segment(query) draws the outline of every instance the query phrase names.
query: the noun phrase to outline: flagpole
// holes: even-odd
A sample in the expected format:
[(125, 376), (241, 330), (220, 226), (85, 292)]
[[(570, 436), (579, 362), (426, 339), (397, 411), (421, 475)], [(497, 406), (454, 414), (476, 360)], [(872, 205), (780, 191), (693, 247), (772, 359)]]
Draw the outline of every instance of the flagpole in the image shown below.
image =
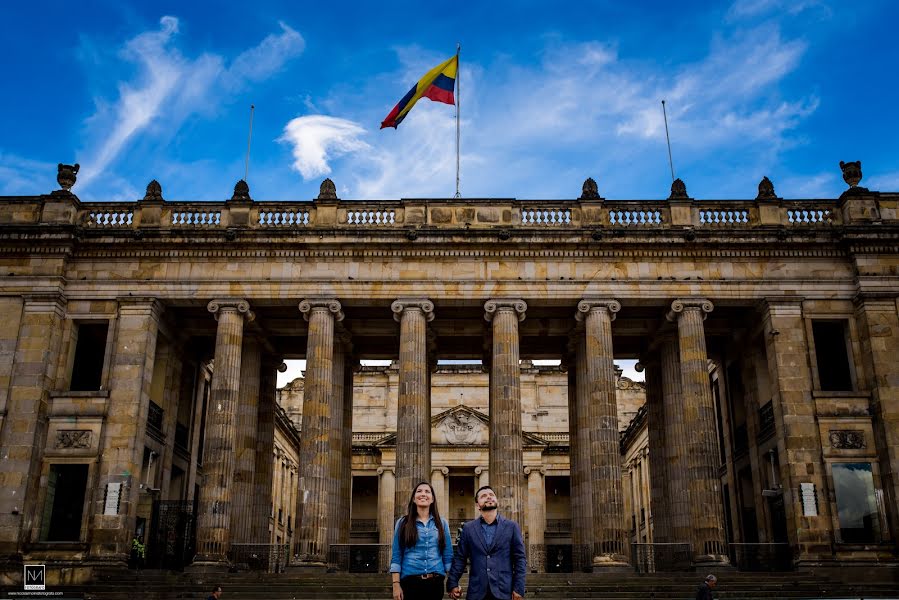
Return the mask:
[(669, 160), (669, 164), (671, 172), (672, 181), (674, 183), (675, 177), (671, 152), (670, 139), (668, 130), (667, 117), (665, 106), (665, 102), (664, 98), (661, 102), (663, 110), (663, 115), (664, 119), (668, 152)]
[(245, 163), (245, 174), (244, 181), (247, 182), (248, 178), (248, 169), (250, 150), (254, 109), (254, 105), (252, 103), (251, 106), (249, 124), (248, 140), (246, 156)]
[(460, 189), (460, 101), (461, 97), (460, 92), (460, 70), (459, 57), (461, 45), (457, 42), (457, 52), (456, 56), (457, 60), (456, 87), (456, 96), (455, 100), (456, 106), (456, 187), (455, 198), (461, 198)]

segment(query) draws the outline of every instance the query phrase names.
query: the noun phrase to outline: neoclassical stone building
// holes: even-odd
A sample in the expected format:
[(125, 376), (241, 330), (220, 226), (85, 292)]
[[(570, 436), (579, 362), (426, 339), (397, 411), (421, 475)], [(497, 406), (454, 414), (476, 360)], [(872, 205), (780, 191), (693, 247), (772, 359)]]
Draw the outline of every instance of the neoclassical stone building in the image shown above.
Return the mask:
[(438, 360), (481, 359), (488, 383), (487, 410), (444, 413), (443, 435), (458, 438), (487, 419), (486, 475), (510, 517), (529, 524), (529, 488), (547, 474), (534, 475), (537, 441), (525, 419), (522, 360), (562, 359), (567, 382), (572, 540), (593, 570), (628, 567), (635, 543), (625, 507), (614, 358), (638, 358), (645, 369), (652, 542), (684, 545), (692, 566), (727, 563), (733, 544), (784, 541), (796, 566), (890, 563), (895, 560), (899, 505), (899, 195), (860, 188), (860, 163), (841, 164), (849, 189), (836, 199), (783, 200), (765, 178), (754, 201), (692, 200), (678, 179), (666, 201), (612, 201), (600, 197), (591, 179), (572, 200), (452, 199), (385, 201), (340, 201), (328, 179), (313, 202), (256, 202), (243, 181), (225, 202), (170, 202), (154, 180), (137, 202), (82, 203), (71, 191), (77, 169), (60, 165), (58, 191), (41, 196), (0, 198), (0, 499), (0, 558), (7, 573), (20, 574), (23, 560), (47, 563), (50, 577), (125, 563), (144, 508), (176, 501), (193, 511), (195, 546), (163, 549), (190, 557), (192, 569), (224, 570), (237, 546), (271, 540), (276, 369), (288, 357), (307, 360), (296, 471), (297, 492), (292, 569), (324, 568), (331, 545), (349, 542), (354, 456), (354, 368), (360, 358), (396, 360), (396, 405), (383, 408), (396, 423), (393, 456), (382, 447), (378, 495), (397, 512), (414, 481), (436, 477), (452, 488), (453, 466), (434, 462), (443, 438), (433, 436), (433, 372)]

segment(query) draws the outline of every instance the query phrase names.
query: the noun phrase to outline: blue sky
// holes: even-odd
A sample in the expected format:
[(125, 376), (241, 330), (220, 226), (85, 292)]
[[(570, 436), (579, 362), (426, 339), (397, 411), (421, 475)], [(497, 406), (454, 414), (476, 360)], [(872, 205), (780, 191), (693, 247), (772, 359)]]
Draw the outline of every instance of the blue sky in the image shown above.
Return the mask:
[(451, 197), (455, 185), (454, 108), (424, 100), (396, 130), (379, 130), (380, 121), (423, 73), (449, 56), (461, 42), (462, 194), (467, 197), (575, 198), (586, 176), (596, 178), (602, 195), (614, 199), (667, 198), (670, 182), (660, 100), (667, 99), (675, 169), (695, 198), (754, 198), (762, 175), (770, 176), (779, 195), (789, 198), (835, 197), (845, 188), (837, 162), (862, 159), (867, 188), (899, 192), (899, 108), (897, 104), (899, 45), (894, 42), (899, 3), (883, 1), (737, 0), (731, 3), (656, 2), (432, 2), (400, 5), (370, 2), (133, 3), (115, 2), (18, 2), (7, 5), (0, 49), (6, 58), (0, 106), (4, 132), (0, 142), (0, 195), (45, 193), (55, 188), (55, 163), (79, 161), (83, 167), (74, 191), (84, 200), (136, 200), (150, 179), (158, 179), (168, 200), (222, 200), (243, 175), (250, 103), (256, 105), (249, 176), (252, 197), (258, 200), (311, 200), (324, 176), (332, 177), (342, 198)]

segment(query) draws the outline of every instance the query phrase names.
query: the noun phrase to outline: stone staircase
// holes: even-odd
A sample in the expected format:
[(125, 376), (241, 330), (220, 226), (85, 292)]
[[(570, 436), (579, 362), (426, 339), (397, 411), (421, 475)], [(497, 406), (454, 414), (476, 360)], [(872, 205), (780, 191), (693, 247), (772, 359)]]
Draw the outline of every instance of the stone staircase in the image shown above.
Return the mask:
[[(62, 591), (65, 598), (83, 597), (87, 600), (158, 600), (191, 599), (205, 600), (214, 584), (220, 584), (224, 590), (222, 600), (374, 599), (390, 600), (391, 592), (388, 574), (337, 573), (314, 575), (247, 573), (230, 573), (219, 576), (178, 574), (158, 571), (126, 571), (98, 574), (94, 583), (77, 587), (52, 587), (55, 592)], [(593, 599), (626, 600), (687, 600), (693, 598), (702, 575), (694, 573), (637, 574), (633, 573), (601, 574), (570, 573), (566, 574), (530, 574), (526, 598), (569, 600)], [(865, 576), (853, 581), (840, 581), (834, 572), (826, 574), (802, 572), (788, 573), (761, 573), (721, 572), (715, 595), (720, 600), (752, 600), (838, 598), (889, 598), (899, 600), (899, 587), (892, 576), (879, 582)], [(468, 581), (463, 577), (463, 590)]]

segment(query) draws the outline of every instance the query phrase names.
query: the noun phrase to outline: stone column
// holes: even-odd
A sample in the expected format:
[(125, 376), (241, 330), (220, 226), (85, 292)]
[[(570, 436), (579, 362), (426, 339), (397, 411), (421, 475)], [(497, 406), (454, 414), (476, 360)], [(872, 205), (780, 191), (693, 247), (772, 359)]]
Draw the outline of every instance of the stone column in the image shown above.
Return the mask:
[[(793, 551), (794, 560), (801, 564), (812, 564), (832, 558), (832, 540), (833, 532), (826, 472), (821, 450), (820, 432), (816, 417), (815, 401), (812, 395), (813, 384), (808, 362), (809, 352), (802, 310), (802, 300), (795, 298), (771, 298), (763, 304), (763, 335), (765, 339), (769, 378), (778, 444), (778, 452), (789, 538)], [(800, 487), (802, 483), (812, 484), (817, 505), (817, 516), (805, 515)]]
[(390, 305), (396, 321), (400, 322), (399, 383), (397, 415), (396, 476), (395, 517), (401, 516), (405, 511), (407, 500), (417, 483), (428, 480), (431, 472), (430, 427), (430, 398), (427, 345), (427, 323), (434, 319), (434, 304), (426, 299), (398, 299)]
[[(5, 365), (9, 370), (9, 387), (2, 390), (0, 394), (7, 394), (3, 408), (6, 415), (0, 431), (0, 445), (3, 457), (0, 461), (0, 540), (0, 559), (20, 557), (21, 546), (40, 508), (36, 499), (39, 491), (40, 456), (46, 444), (49, 391), (53, 389), (59, 357), (62, 325), (67, 301), (59, 294), (25, 296), (23, 304), (10, 306), (4, 301), (5, 307), (13, 310), (3, 314), (3, 322), (18, 322), (16, 331), (5, 331), (8, 340), (5, 346), (14, 351), (3, 358), (12, 359)], [(112, 529), (104, 532), (113, 544), (119, 542)], [(155, 340), (155, 328), (145, 334)], [(134, 368), (142, 375), (143, 361)], [(150, 370), (152, 373), (152, 354), (155, 347), (150, 352)], [(137, 419), (137, 407), (131, 407)], [(138, 393), (135, 402), (142, 397)], [(124, 390), (116, 389), (118, 395)]]
[(593, 501), (592, 558), (594, 570), (627, 567), (629, 560), (627, 549), (627, 533), (624, 524), (620, 449), (616, 397), (616, 375), (613, 357), (611, 323), (621, 306), (617, 301), (605, 299), (585, 299), (578, 303), (576, 318), (585, 322), (587, 381), (589, 392), (589, 419), (591, 424), (588, 439), (592, 463), (589, 484)]
[(260, 391), (257, 415), (256, 445), (254, 475), (254, 502), (252, 536), (252, 543), (270, 543), (269, 523), (273, 502), (274, 431), (274, 409), (277, 384), (276, 370), (283, 372), (288, 368), (281, 360), (270, 357), (263, 357), (260, 376)]
[(333, 475), (330, 468), (331, 404), (333, 400), (333, 366), (335, 321), (343, 321), (343, 315), (340, 303), (334, 299), (307, 299), (300, 303), (299, 308), (308, 322), (307, 353), (307, 364), (302, 415), (302, 430), (299, 463), (301, 487), (299, 523), (297, 530), (299, 549), (299, 565), (318, 569), (326, 566), (328, 504), (333, 500), (328, 497)]
[(710, 388), (707, 354), (703, 322), (707, 314), (713, 310), (712, 302), (704, 299), (677, 299), (672, 304), (667, 317), (670, 322), (677, 322), (684, 418), (688, 428), (686, 441), (690, 506), (694, 546), (694, 561), (698, 564), (728, 562), (720, 482), (717, 474), (719, 461), (714, 400)]
[(234, 473), (237, 435), (235, 419), (239, 400), (243, 333), (245, 321), (252, 321), (254, 317), (246, 300), (232, 299), (212, 300), (206, 307), (218, 320), (215, 348), (214, 368), (205, 424), (204, 450), (203, 454), (204, 478), (200, 496), (197, 527), (197, 554), (194, 559), (195, 568), (208, 569), (227, 569), (227, 558), (231, 537), (231, 519), (233, 510), (232, 485)]
[[(158, 328), (162, 310), (158, 301), (152, 298), (124, 298), (119, 300), (119, 310), (110, 375), (108, 412), (104, 426), (104, 439), (101, 445), (100, 475), (97, 479), (92, 509), (93, 521), (90, 552), (93, 560), (123, 562), (127, 561), (140, 491), (138, 486), (143, 466), (144, 439), (156, 353)], [(105, 501), (107, 493), (114, 493), (117, 484), (121, 484), (118, 510), (106, 511)]]
[(492, 323), (492, 347), (490, 381), (491, 402), (490, 415), (489, 467), (491, 475), (491, 485), (497, 496), (500, 511), (509, 518), (521, 523), (524, 510), (524, 487), (521, 411), (518, 323), (524, 320), (528, 304), (519, 299), (490, 299), (484, 305), (486, 320)]
[(391, 544), (396, 519), (394, 517), (394, 507), (396, 488), (395, 474), (393, 467), (379, 467), (377, 471), (379, 478), (378, 524), (379, 532), (379, 544)]
[(592, 458), (590, 442), (590, 433), (593, 428), (590, 410), (590, 390), (587, 367), (586, 339), (582, 326), (575, 332), (576, 340), (574, 345), (575, 355), (576, 386), (575, 393), (575, 420), (573, 436), (575, 441), (575, 469), (576, 490), (572, 498), (572, 510), (577, 516), (579, 527), (576, 543), (573, 538), (576, 554), (572, 553), (576, 569), (582, 570), (588, 566), (592, 568), (593, 503), (592, 488), (590, 484), (592, 476)]
[(438, 510), (441, 516), (449, 520), (449, 510), (448, 496), (445, 478), (449, 471), (448, 467), (432, 467), (430, 482), (437, 499)]
[(667, 484), (665, 444), (666, 422), (665, 418), (661, 365), (658, 355), (654, 354), (642, 360), (638, 365), (645, 373), (646, 402), (647, 408), (650, 475), (650, 504), (652, 515), (652, 540), (656, 543), (667, 543), (671, 541), (668, 511), (669, 495)]
[(330, 406), (330, 434), (329, 469), (331, 476), (329, 480), (327, 538), (328, 545), (336, 544), (340, 535), (341, 497), (341, 475), (344, 428), (343, 417), (344, 413), (346, 356), (346, 351), (349, 346), (349, 334), (339, 326), (335, 336), (333, 357), (332, 394), (332, 400)]
[(236, 424), (235, 465), (232, 494), (234, 508), (231, 519), (231, 542), (246, 543), (251, 542), (254, 503), (258, 500), (255, 496), (256, 437), (258, 429), (258, 411), (260, 390), (261, 362), (261, 349), (259, 340), (254, 337), (244, 337), (241, 364), (239, 398), (236, 414)]
[(489, 476), (489, 470), (487, 467), (479, 466), (474, 469), (475, 479), (475, 491), (481, 487), (485, 486), (490, 485)]
[(569, 427), (569, 475), (570, 497), (571, 532), (573, 550), (583, 545), (583, 525), (581, 517), (582, 511), (578, 500), (581, 489), (581, 483), (578, 472), (579, 462), (578, 456), (577, 413), (577, 373), (576, 348), (579, 335), (569, 337), (568, 352), (563, 361), (563, 365), (567, 368), (567, 392)]
[(352, 434), (353, 412), (353, 376), (359, 362), (353, 359), (348, 348), (345, 359), (342, 412), (342, 431), (338, 477), (340, 483), (338, 521), (338, 543), (349, 543), (350, 535), (352, 495)]
[[(527, 477), (528, 489), (528, 506), (527, 513), (529, 537), (529, 546), (534, 547), (542, 547), (544, 543), (544, 537), (546, 522), (546, 505), (544, 475), (544, 469), (539, 467), (525, 467), (524, 472)], [(529, 556), (534, 556), (534, 552), (529, 552)]]
[(677, 338), (670, 332), (659, 337), (663, 402), (665, 455), (666, 500), (667, 506), (669, 542), (674, 543), (692, 543), (692, 534), (689, 489), (689, 470), (687, 460), (688, 431), (684, 411), (678, 343)]
[(871, 405), (875, 427), (874, 433), (884, 491), (884, 502), (888, 517), (888, 524), (881, 524), (884, 529), (890, 525), (892, 540), (899, 540), (899, 358), (899, 320), (897, 298), (870, 298), (862, 296), (856, 299), (856, 313), (858, 320), (864, 379), (859, 388), (872, 390)]

